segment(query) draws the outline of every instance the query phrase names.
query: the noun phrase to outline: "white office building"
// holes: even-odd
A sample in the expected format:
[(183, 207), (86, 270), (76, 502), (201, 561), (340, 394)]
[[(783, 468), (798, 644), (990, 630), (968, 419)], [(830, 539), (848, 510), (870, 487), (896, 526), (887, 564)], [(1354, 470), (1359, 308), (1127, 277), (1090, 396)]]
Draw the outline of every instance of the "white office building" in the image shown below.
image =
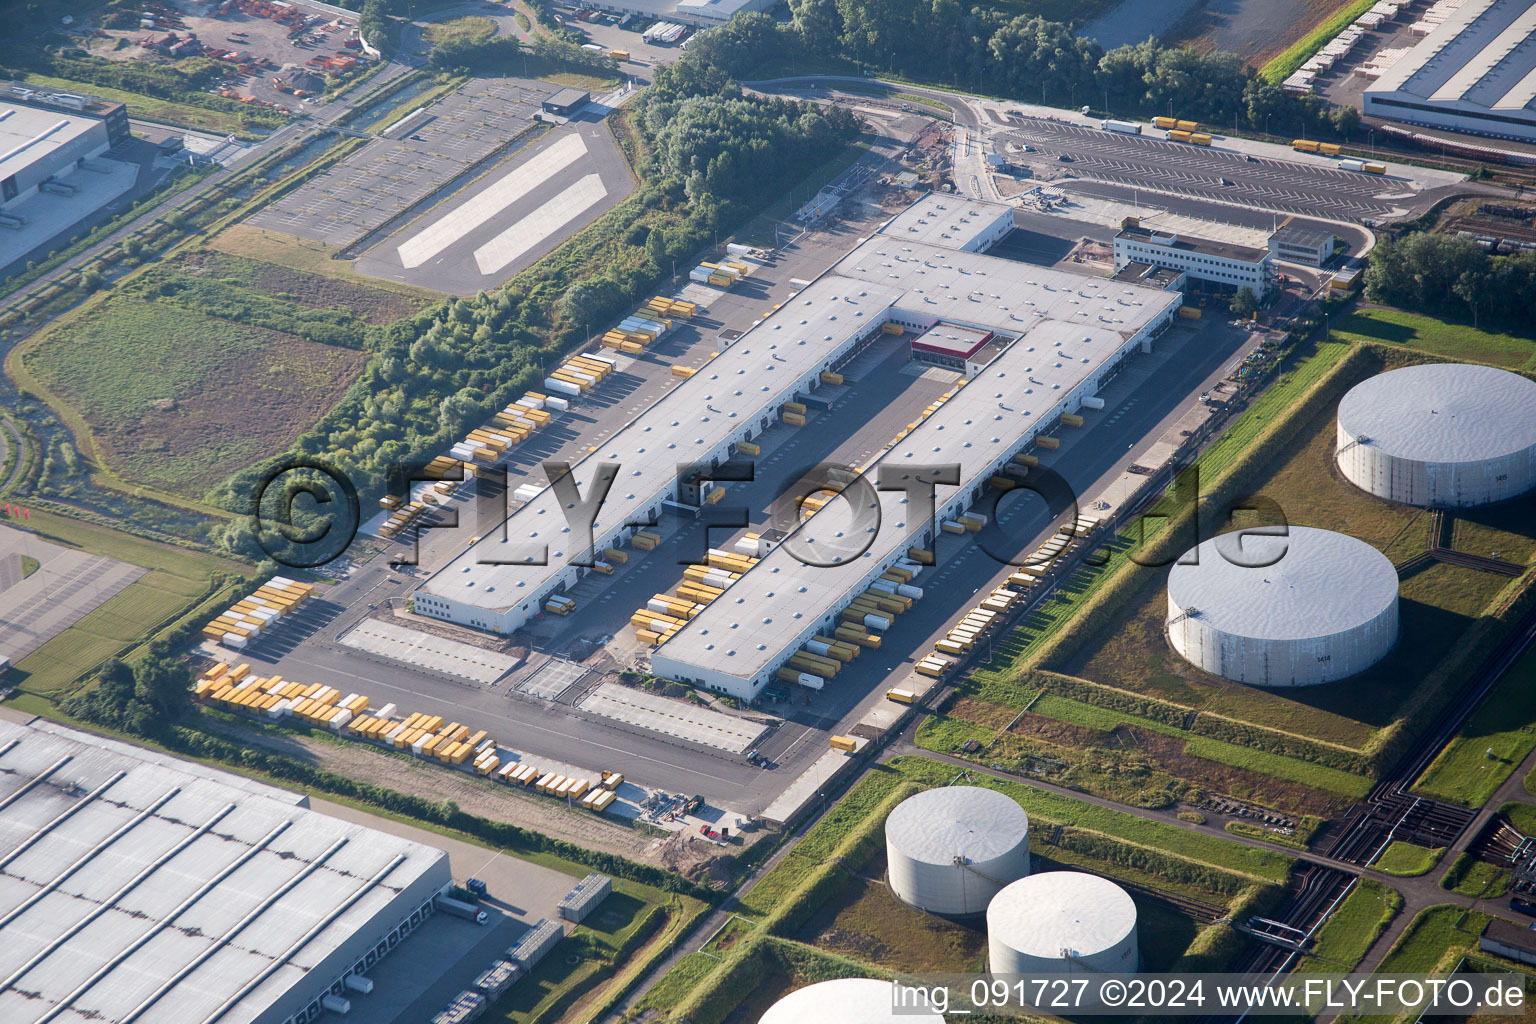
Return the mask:
[(1181, 272), (1188, 278), (1199, 280), (1233, 292), (1245, 285), (1261, 300), (1265, 299), (1277, 283), (1270, 250), (1230, 243), (1210, 240), (1128, 224), (1114, 238), (1114, 258), (1117, 271), (1134, 262)]

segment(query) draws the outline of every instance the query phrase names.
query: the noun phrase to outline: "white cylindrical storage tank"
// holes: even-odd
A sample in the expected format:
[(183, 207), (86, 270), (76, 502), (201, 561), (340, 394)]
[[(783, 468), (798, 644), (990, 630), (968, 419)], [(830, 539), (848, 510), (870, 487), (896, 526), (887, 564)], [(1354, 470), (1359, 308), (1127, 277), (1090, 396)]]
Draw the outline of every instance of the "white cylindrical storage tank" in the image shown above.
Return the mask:
[(1015, 800), (994, 790), (972, 786), (950, 786), (923, 791), (902, 802), (886, 820), (887, 880), (893, 894), (910, 905), (936, 914), (967, 915), (982, 913), (1001, 888), (1029, 874), (1028, 817)]
[(790, 993), (771, 1006), (760, 1019), (759, 1024), (944, 1024), (943, 1014), (906, 1011), (898, 1015), (893, 1008), (893, 990), (891, 982), (872, 979), (848, 978), (815, 983)]
[(1286, 535), (1228, 534), (1203, 542), (1176, 561), (1168, 577), (1167, 635), (1174, 650), (1198, 668), (1227, 679), (1260, 686), (1299, 686), (1325, 683), (1357, 674), (1379, 661), (1391, 648), (1398, 636), (1398, 578), (1390, 559), (1367, 543), (1337, 532), (1305, 527), (1290, 527)]
[(1358, 487), (1387, 500), (1420, 506), (1461, 507), (1484, 504), (1514, 497), (1536, 487), (1536, 382), (1503, 369), (1465, 364), (1426, 364), (1399, 368), (1371, 377), (1352, 388), (1338, 404), (1336, 460), (1342, 474)]
[(1035, 874), (1008, 885), (992, 901), (987, 910), (988, 968), (992, 974), (1091, 973), (1128, 973), (1138, 970), (1137, 911), (1129, 893), (1108, 879), (1082, 872), (1055, 871)]

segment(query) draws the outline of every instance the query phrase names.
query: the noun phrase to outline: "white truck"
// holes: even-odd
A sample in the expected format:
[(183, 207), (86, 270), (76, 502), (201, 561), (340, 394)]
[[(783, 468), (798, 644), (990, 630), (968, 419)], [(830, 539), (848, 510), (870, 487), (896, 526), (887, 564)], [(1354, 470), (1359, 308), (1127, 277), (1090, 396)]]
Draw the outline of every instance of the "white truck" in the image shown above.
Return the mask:
[(1103, 130), (1132, 135), (1140, 135), (1142, 131), (1141, 125), (1131, 121), (1108, 119), (1101, 122), (1101, 126)]

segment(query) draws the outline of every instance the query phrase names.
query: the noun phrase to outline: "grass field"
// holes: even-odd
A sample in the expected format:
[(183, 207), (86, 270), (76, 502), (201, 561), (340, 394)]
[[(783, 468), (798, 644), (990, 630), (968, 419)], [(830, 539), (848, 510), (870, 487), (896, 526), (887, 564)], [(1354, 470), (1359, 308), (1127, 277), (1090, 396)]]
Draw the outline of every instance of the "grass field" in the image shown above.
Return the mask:
[(488, 17), (468, 15), (446, 21), (430, 23), (426, 26), (425, 38), (430, 44), (437, 45), (452, 41), (470, 42), (494, 36), (497, 30), (496, 23)]
[[(365, 277), (352, 271), (355, 260), (339, 260), (331, 257), (342, 248), (322, 242), (241, 223), (232, 225), (208, 240), (209, 248), (228, 254), (293, 270), (352, 283), (376, 291), (384, 291), (402, 296), (408, 301), (429, 303), (440, 297), (435, 293), (408, 285)], [(415, 109), (415, 105), (408, 105), (405, 112)]]
[(1471, 854), (1464, 853), (1458, 856), (1440, 880), (1441, 888), (1475, 898), (1497, 898), (1505, 893), (1513, 879), (1513, 870), (1484, 861), (1474, 859)]
[(385, 324), (417, 312), (431, 302), (427, 297), (385, 287), (373, 287), (351, 280), (292, 269), (272, 263), (212, 250), (195, 250), (181, 255), (169, 264), (172, 270), (196, 276), (228, 280), (246, 288), (254, 289), (276, 299), (285, 300), (306, 308), (324, 310), (349, 310), (370, 324)]
[(1499, 811), (1507, 817), (1515, 827), (1523, 832), (1528, 836), (1536, 837), (1536, 805), (1519, 801), (1511, 801), (1500, 806)]
[(1478, 939), (1490, 916), (1474, 911), (1467, 911), (1458, 906), (1443, 905), (1430, 907), (1422, 911), (1413, 919), (1377, 969), (1380, 974), (1429, 974), (1442, 964), (1453, 963), (1462, 952), (1476, 947)]
[(1303, 761), (1205, 737), (1189, 737), (1188, 733), (1173, 726), (1053, 695), (1040, 698), (1031, 710), (1039, 714), (1110, 731), (1123, 721), (1166, 735), (1187, 740), (1185, 750), (1194, 756), (1358, 799), (1367, 795), (1372, 785), (1371, 781), (1360, 776)]
[(1420, 349), (1448, 359), (1487, 363), (1512, 369), (1536, 370), (1536, 344), (1529, 339), (1480, 329), (1464, 324), (1449, 323), (1418, 315), (1389, 309), (1371, 309), (1354, 313), (1339, 320), (1333, 328), (1333, 334), (1346, 341), (1367, 341)]
[(31, 556), (27, 555), (21, 555), (21, 578), (24, 579), (30, 576), (34, 573), (41, 567), (39, 561)]
[(1375, 0), (1351, 0), (1342, 7), (1330, 15), (1304, 36), (1284, 51), (1264, 64), (1259, 72), (1264, 79), (1272, 83), (1279, 83), (1288, 77), (1342, 30), (1374, 6)]
[(188, 497), (198, 497), (226, 476), (283, 448), (333, 406), (362, 369), (365, 353), (319, 345), (291, 335), (211, 317), (177, 306), (114, 296), (30, 340), (20, 359), (23, 369), (55, 397), (67, 422), (73, 411), (111, 472), (134, 484), (145, 484)]
[(1413, 877), (1425, 874), (1435, 866), (1444, 852), (1444, 848), (1427, 848), (1396, 839), (1386, 847), (1372, 863), (1372, 866), (1385, 873), (1400, 877)]
[(1370, 879), (1361, 879), (1316, 934), (1311, 952), (1300, 968), (1303, 972), (1317, 973), (1352, 970), (1404, 905), (1401, 895), (1392, 888)]
[(974, 973), (983, 970), (987, 944), (984, 929), (956, 923), (915, 910), (894, 896), (884, 882), (885, 858), (882, 852), (860, 871), (860, 875), (832, 896), (795, 937), (829, 952), (849, 956), (894, 971), (949, 973)]
[[(1451, 652), (1458, 638), (1506, 584), (1505, 578), (1439, 562), (1405, 579), (1400, 588), (1400, 640), (1381, 663), (1344, 684), (1301, 688), (1264, 689), (1230, 682), (1195, 669), (1169, 648), (1162, 628), (1166, 617), (1165, 570), (1148, 571), (1146, 581), (1124, 609), (1062, 667), (1070, 674), (1274, 729), (1299, 733), (1319, 741), (1358, 748), (1395, 719), (1405, 699), (1403, 680), (1417, 678)], [(1268, 469), (1255, 491), (1280, 503), (1290, 523), (1340, 531), (1373, 544), (1397, 563), (1428, 548), (1428, 517), (1422, 510), (1386, 503), (1358, 491), (1335, 473), (1332, 457), (1335, 438), (1331, 403), (1306, 425)], [(1476, 522), (1477, 531), (1492, 531), (1485, 542), (1512, 548), (1529, 539), (1502, 531), (1502, 521)]]
[(123, 654), (152, 632), (191, 612), (200, 598), (206, 603), (220, 599), (218, 594), (209, 595), (214, 572), (248, 575), (251, 568), (242, 564), (133, 537), (37, 509), (26, 524), (42, 538), (61, 545), (130, 562), (151, 570), (13, 666), (10, 681), (33, 699), (50, 702), (67, 692), (77, 680), (88, 676), (106, 659)]
[(241, 131), (247, 124), (239, 111), (219, 111), (196, 105), (158, 98), (145, 94), (114, 89), (91, 83), (29, 73), (22, 76), (28, 85), (96, 96), (105, 100), (128, 103), (132, 116), (226, 134)]
[(1413, 787), (1416, 792), (1472, 808), (1482, 807), (1536, 746), (1536, 650), (1532, 650), (1514, 664), (1454, 738), (1434, 760)]

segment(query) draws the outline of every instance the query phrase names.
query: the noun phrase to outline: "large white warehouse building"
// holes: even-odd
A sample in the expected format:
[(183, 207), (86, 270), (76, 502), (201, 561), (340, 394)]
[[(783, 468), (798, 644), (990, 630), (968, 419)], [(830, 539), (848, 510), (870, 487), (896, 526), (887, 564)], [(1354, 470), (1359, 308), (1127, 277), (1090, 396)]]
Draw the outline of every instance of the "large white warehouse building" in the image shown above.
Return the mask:
[(928, 912), (949, 915), (970, 915), (984, 912), (989, 902), (1004, 886), (1029, 874), (1028, 817), (1016, 801), (997, 791), (977, 786), (950, 786), (923, 791), (902, 802), (886, 819), (887, 879), (891, 891), (906, 903)]
[(1536, 487), (1536, 382), (1501, 368), (1464, 364), (1422, 364), (1388, 371), (1363, 381), (1348, 392), (1338, 406), (1336, 460), (1342, 474), (1361, 489), (1391, 501), (1427, 507), (1467, 507), (1513, 498)]
[(1230, 680), (1261, 686), (1299, 686), (1326, 683), (1359, 673), (1379, 661), (1392, 647), (1398, 637), (1398, 578), (1391, 561), (1370, 544), (1336, 532), (1291, 526), (1285, 536), (1228, 533), (1204, 542), (1182, 556), (1169, 573), (1166, 629), (1171, 646), (1195, 667)]
[(987, 908), (988, 968), (993, 975), (1067, 973), (1129, 973), (1138, 970), (1137, 908), (1127, 892), (1110, 880), (1084, 872), (1056, 871), (1032, 875), (1006, 886)]
[(45, 90), (14, 84), (0, 83), (0, 211), (36, 193), (41, 185), (65, 178), (131, 135), (126, 107), (121, 103), (111, 103), (76, 94)]
[(945, 1024), (943, 1015), (914, 1006), (905, 1007), (900, 1013), (895, 1008), (896, 996), (892, 982), (872, 979), (848, 978), (816, 983), (789, 993), (769, 1008), (759, 1020), (759, 1024)]
[[(950, 518), (979, 499), (988, 479), (1064, 413), (1075, 412), (1123, 362), (1171, 321), (1182, 299), (1176, 293), (1045, 269), (982, 254), (1013, 227), (1010, 206), (948, 196), (929, 196), (910, 207), (607, 441), (571, 470), (583, 495), (604, 463), (620, 467), (593, 532), (597, 549), (622, 544), (681, 495), (679, 465), (718, 466), (776, 421), (784, 404), (818, 386), (820, 373), (838, 367), (869, 343), (889, 321), (921, 333), (942, 322), (992, 332), (998, 353), (957, 399), (945, 404), (881, 457), (880, 466), (961, 465), (961, 485), (939, 491), (937, 517), (908, 516), (904, 491), (880, 491), (880, 525), (865, 551), (833, 567), (807, 567), (786, 544), (776, 548), (734, 586), (731, 600), (713, 603), (653, 654), (652, 671), (751, 701), (790, 652), (830, 626), (840, 610), (914, 546), (931, 542), (937, 518)], [(573, 585), (583, 573), (560, 502), (548, 488), (509, 517), (504, 541), (497, 530), (431, 577), (414, 595), (417, 613), (510, 634), (540, 612), (544, 597)], [(800, 549), (837, 546), (852, 517), (845, 502), (831, 502), (803, 528)]]
[(1536, 139), (1536, 0), (1464, 0), (1459, 4), (1441, 4), (1445, 18), (1365, 89), (1363, 96), (1363, 113), (1381, 118), (1475, 134), (1516, 139)]
[(434, 911), (434, 897), (452, 882), (445, 852), (306, 809), (307, 797), (41, 721), (24, 726), (0, 720), (0, 1021), (13, 1024), (303, 1024), (354, 999), (348, 977), (363, 975)]

